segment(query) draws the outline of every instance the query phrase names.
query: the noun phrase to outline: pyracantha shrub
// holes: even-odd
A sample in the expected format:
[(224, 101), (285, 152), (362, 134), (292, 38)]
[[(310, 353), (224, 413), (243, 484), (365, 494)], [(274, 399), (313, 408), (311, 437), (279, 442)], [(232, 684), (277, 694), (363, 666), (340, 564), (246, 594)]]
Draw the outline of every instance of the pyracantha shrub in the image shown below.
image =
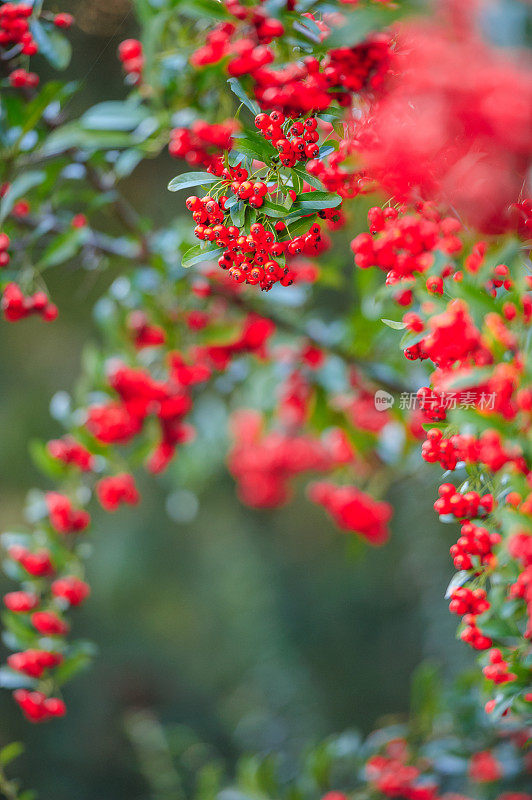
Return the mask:
[[(532, 152), (532, 73), (528, 56), (501, 51), (480, 36), (478, 20), (450, 12), (441, 19), (396, 22), (397, 8), (359, 4), (242, 3), (205, 0), (200, 3), (143, 3), (141, 38), (124, 40), (117, 49), (129, 94), (123, 101), (99, 104), (65, 122), (74, 84), (40, 84), (27, 59), (40, 53), (57, 69), (68, 65), (70, 15), (23, 4), (0, 4), (1, 112), (0, 142), (10, 153), (2, 172), (0, 212), (1, 307), (8, 323), (36, 315), (53, 322), (58, 313), (44, 282), (45, 271), (72, 260), (87, 268), (110, 262), (128, 274), (114, 283), (94, 310), (102, 326), (102, 347), (88, 363), (77, 397), (58, 412), (65, 434), (33, 449), (35, 458), (53, 484), (30, 498), (26, 526), (3, 536), (5, 571), (15, 585), (4, 597), (8, 655), (4, 676), (26, 718), (37, 723), (66, 714), (61, 685), (91, 659), (91, 646), (70, 640), (70, 611), (90, 598), (84, 570), (85, 539), (98, 506), (109, 512), (140, 502), (136, 471), (169, 472), (183, 448), (199, 446), (212, 457), (198, 420), (203, 393), (219, 392), (232, 435), (227, 462), (242, 502), (255, 508), (275, 508), (289, 501), (303, 481), (308, 495), (342, 529), (373, 545), (385, 545), (394, 523), (385, 490), (412, 463), (428, 462), (442, 477), (434, 508), (442, 521), (454, 525), (449, 552), (456, 571), (448, 590), (451, 612), (460, 618), (458, 636), (478, 653), (486, 713), (516, 726), (512, 742), (522, 742), (532, 703), (532, 374), (529, 355), (532, 305), (529, 255), (532, 211), (527, 184)], [(364, 766), (364, 780), (371, 795), (426, 800), (442, 797), (428, 761), (400, 739), (387, 742)], [(181, 171), (168, 185), (171, 192), (185, 190), (186, 219), (168, 225), (142, 218), (121, 193), (119, 184), (141, 161), (170, 151)], [(474, 785), (499, 781), (499, 764), (488, 746), (472, 751), (467, 773)], [(353, 258), (334, 255), (340, 228), (349, 234)], [(338, 312), (331, 322), (319, 309), (327, 291), (334, 292)], [(155, 24), (163, 12), (187, 36), (175, 38), (176, 26)], [(265, 388), (260, 399), (250, 390), (258, 376)], [(115, 216), (118, 232), (96, 208)]]

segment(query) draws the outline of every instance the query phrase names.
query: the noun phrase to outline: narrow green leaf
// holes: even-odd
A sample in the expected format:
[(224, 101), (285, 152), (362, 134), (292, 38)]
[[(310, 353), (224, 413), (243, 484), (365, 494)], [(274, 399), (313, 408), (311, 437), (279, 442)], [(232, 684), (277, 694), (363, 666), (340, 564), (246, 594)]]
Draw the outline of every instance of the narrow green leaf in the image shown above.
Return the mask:
[(29, 22), (32, 35), (38, 46), (40, 54), (55, 68), (59, 70), (65, 69), (70, 62), (72, 49), (69, 40), (55, 28), (42, 23), (38, 20), (34, 18)]
[(400, 321), (396, 321), (384, 318), (382, 318), (381, 321), (382, 322), (389, 327), (396, 330), (403, 330), (406, 328), (406, 324), (404, 322)]
[(183, 189), (218, 182), (219, 178), (207, 172), (189, 172), (175, 177), (168, 183), (168, 189), (173, 192)]
[(224, 248), (216, 247), (212, 247), (209, 249), (203, 249), (203, 245), (199, 244), (187, 250), (182, 259), (181, 264), (182, 267), (187, 268), (202, 262), (216, 259), (224, 252)]
[(3, 221), (12, 210), (16, 201), (25, 195), (28, 191), (44, 182), (46, 175), (44, 171), (28, 171), (17, 176), (10, 185), (0, 204), (0, 221)]
[(240, 201), (230, 208), (230, 214), (232, 222), (235, 226), (240, 227), (243, 225), (245, 217), (245, 204), (241, 201)]
[(21, 742), (13, 742), (3, 747), (0, 751), (0, 764), (3, 768), (20, 756), (24, 752), (25, 748)]
[(42, 257), (38, 263), (37, 268), (41, 270), (60, 264), (70, 259), (78, 253), (86, 236), (86, 230), (73, 228), (61, 234), (57, 235), (44, 252)]
[(257, 116), (260, 112), (260, 108), (255, 101), (248, 97), (241, 84), (237, 78), (233, 77), (227, 81), (232, 91), (254, 116)]
[(119, 131), (132, 131), (144, 120), (149, 116), (148, 111), (143, 106), (129, 102), (111, 101), (104, 101), (90, 108), (81, 116), (80, 121), (81, 127), (88, 130)]

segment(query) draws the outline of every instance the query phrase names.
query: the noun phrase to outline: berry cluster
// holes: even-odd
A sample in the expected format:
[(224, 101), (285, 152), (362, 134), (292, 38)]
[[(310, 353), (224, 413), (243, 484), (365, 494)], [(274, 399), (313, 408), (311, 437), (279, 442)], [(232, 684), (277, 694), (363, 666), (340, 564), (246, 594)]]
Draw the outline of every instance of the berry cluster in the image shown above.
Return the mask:
[(9, 78), (10, 85), (14, 88), (36, 88), (39, 84), (39, 76), (35, 73), (29, 72), (22, 68), (17, 68), (10, 73)]
[(220, 154), (231, 150), (233, 142), (233, 135), (238, 129), (238, 125), (233, 119), (217, 124), (211, 124), (202, 120), (197, 120), (188, 128), (175, 128), (170, 133), (169, 152), (172, 157), (185, 159), (190, 166), (198, 166), (213, 167), (220, 164)]
[(12, 654), (8, 657), (7, 662), (9, 666), (16, 671), (22, 672), (32, 678), (41, 678), (45, 670), (53, 668), (59, 665), (63, 659), (61, 654), (49, 651), (29, 649), (25, 651)]
[(50, 551), (42, 549), (32, 553), (28, 548), (20, 545), (14, 545), (8, 548), (8, 554), (11, 559), (18, 564), (30, 575), (34, 577), (44, 577), (52, 575), (55, 570), (51, 560)]
[(476, 525), (470, 521), (462, 522), (460, 536), (455, 544), (450, 549), (450, 553), (453, 559), (454, 565), (458, 570), (467, 570), (471, 569), (475, 566), (486, 565), (491, 563), (493, 559), (493, 547), (501, 542), (501, 535), (495, 532), (491, 532), (485, 527)]
[(28, 720), (35, 723), (45, 721), (55, 717), (61, 717), (65, 715), (66, 711), (65, 703), (61, 699), (53, 697), (47, 697), (42, 691), (30, 691), (26, 689), (17, 689), (12, 695)]
[[(223, 269), (238, 283), (246, 283), (250, 285), (259, 285), (262, 290), (267, 291), (277, 282), (284, 286), (290, 285), (295, 278), (285, 261), (288, 256), (307, 255), (316, 255), (323, 246), (320, 224), (313, 223), (306, 234), (292, 238), (276, 238), (287, 234), (286, 225), (280, 220), (273, 225), (266, 221), (252, 223), (248, 234), (232, 224), (224, 209), (228, 197), (222, 196), (217, 199), (210, 196), (203, 197), (191, 196), (186, 201), (187, 208), (191, 211), (196, 225), (194, 232), (198, 239), (213, 242), (225, 250), (218, 260), (218, 265)], [(233, 178), (238, 171), (239, 180), (232, 181), (232, 189), (241, 199), (249, 201), (250, 205), (257, 207), (262, 206), (267, 188), (266, 184), (260, 181), (253, 184), (247, 180), (247, 169), (230, 170)]]
[(438, 490), (439, 498), (434, 504), (434, 508), (437, 513), (441, 515), (452, 514), (458, 519), (473, 518), (480, 516), (485, 516), (493, 511), (495, 503), (492, 493), (490, 493), (480, 496), (478, 492), (473, 491), (469, 491), (462, 493), (456, 490), (453, 484), (445, 483), (440, 485)]
[(327, 191), (338, 194), (343, 198), (352, 199), (361, 194), (366, 194), (374, 188), (374, 182), (367, 178), (364, 170), (351, 167), (350, 162), (356, 152), (354, 144), (350, 139), (341, 139), (337, 149), (321, 160), (315, 159), (309, 160), (306, 165), (307, 173), (319, 179)]
[(458, 253), (462, 248), (462, 243), (456, 235), (461, 228), (460, 224), (455, 218), (447, 217), (441, 218), (437, 211), (428, 204), (419, 205), (417, 214), (400, 213), (400, 209), (392, 207), (385, 208), (375, 207), (368, 212), (368, 220), (371, 233), (360, 233), (351, 243), (351, 248), (355, 256), (355, 264), (361, 268), (378, 267), (387, 273), (387, 283), (395, 283), (398, 279), (403, 280), (427, 271), (433, 263), (435, 251), (451, 254)]
[(482, 589), (477, 589), (473, 590), (467, 587), (460, 587), (452, 592), (449, 608), (450, 612), (462, 616), (469, 614), (475, 616), (483, 613), (489, 609), (490, 605), (487, 599), (486, 591)]
[(517, 679), (517, 675), (510, 671), (508, 662), (503, 657), (501, 651), (497, 648), (491, 648), (489, 655), (489, 664), (483, 668), (483, 673), (486, 678), (497, 685), (514, 681)]
[(67, 465), (71, 465), (75, 466), (82, 471), (90, 471), (94, 469), (94, 457), (89, 450), (78, 442), (71, 436), (66, 436), (61, 439), (52, 440), (47, 443), (47, 452), (53, 458)]
[(54, 530), (62, 534), (69, 534), (82, 532), (90, 525), (90, 516), (88, 512), (84, 510), (75, 509), (70, 500), (66, 495), (54, 491), (46, 493), (45, 499), (51, 525)]
[(119, 44), (118, 51), (118, 56), (124, 70), (130, 81), (133, 85), (139, 84), (142, 78), (142, 73), (144, 65), (143, 48), (141, 42), (136, 39), (126, 39)]
[(7, 234), (0, 232), (0, 268), (7, 267), (10, 261), (10, 256), (8, 252), (8, 249), (10, 245), (10, 240)]
[(31, 33), (28, 21), (33, 12), (32, 6), (25, 3), (17, 3), (5, 2), (0, 7), (0, 46), (6, 49), (13, 46), (19, 46), (21, 54), (30, 56), (35, 55), (38, 51), (38, 47)]
[(244, 504), (257, 508), (271, 508), (278, 507), (287, 502), (291, 495), (291, 481), (297, 475), (311, 471), (325, 472), (352, 460), (354, 455), (349, 446), (339, 448), (338, 435), (344, 439), (341, 430), (331, 431), (328, 438), (321, 440), (306, 434), (277, 430), (264, 432), (264, 419), (258, 412), (241, 411), (232, 416), (232, 426), (234, 444), (228, 456), (228, 466), (238, 485), (238, 494)]
[(36, 292), (30, 296), (25, 296), (19, 286), (14, 283), (8, 283), (5, 287), (2, 295), (1, 306), (6, 320), (12, 322), (18, 321), (34, 314), (41, 316), (46, 321), (52, 321), (56, 319), (58, 314), (58, 310), (56, 305), (50, 301), (45, 293), (41, 291)]
[(297, 162), (307, 159), (315, 159), (319, 154), (319, 134), (317, 130), (317, 121), (315, 117), (310, 116), (304, 120), (296, 120), (286, 126), (287, 130), (283, 131), (283, 125), (286, 121), (285, 115), (278, 111), (273, 111), (269, 114), (261, 113), (255, 117), (255, 124), (265, 139), (272, 141), (279, 154), (280, 163), (287, 167), (294, 167)]
[(383, 545), (389, 537), (388, 523), (392, 515), (392, 508), (388, 503), (379, 501), (354, 486), (339, 486), (323, 481), (312, 484), (308, 493), (311, 501), (323, 506), (332, 517), (336, 525), (342, 530), (355, 532), (365, 538), (373, 545)]
[(158, 346), (165, 343), (166, 337), (164, 329), (149, 322), (147, 315), (142, 310), (137, 310), (130, 313), (127, 322), (128, 330), (135, 346), (138, 350), (148, 347)]
[(109, 476), (101, 479), (96, 486), (96, 492), (100, 503), (106, 511), (113, 512), (123, 503), (134, 505), (140, 501), (140, 496), (135, 484), (133, 476), (128, 473), (118, 474), (119, 475)]

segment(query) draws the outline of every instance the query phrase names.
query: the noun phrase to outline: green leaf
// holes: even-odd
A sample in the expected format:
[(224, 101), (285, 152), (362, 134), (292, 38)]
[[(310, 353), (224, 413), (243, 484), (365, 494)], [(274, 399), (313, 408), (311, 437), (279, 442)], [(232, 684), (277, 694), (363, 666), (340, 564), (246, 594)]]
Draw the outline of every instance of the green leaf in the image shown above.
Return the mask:
[(58, 686), (62, 685), (67, 682), (78, 673), (89, 666), (96, 652), (96, 650), (92, 644), (86, 643), (81, 643), (78, 651), (66, 657), (62, 663), (57, 667), (54, 673), (54, 677)]
[(231, 18), (224, 5), (214, 0), (186, 0), (183, 2), (179, 3), (179, 13), (188, 14), (195, 17), (201, 17), (209, 19), (226, 20)]
[(396, 321), (384, 318), (382, 318), (381, 321), (382, 322), (389, 327), (396, 330), (403, 330), (406, 328), (406, 324), (404, 322), (400, 321)]
[(240, 227), (244, 224), (245, 214), (246, 208), (244, 203), (240, 201), (230, 208), (230, 214), (232, 222), (236, 227)]
[(266, 140), (256, 131), (249, 131), (234, 134), (233, 139), (233, 151), (251, 158), (259, 160), (265, 163), (278, 154), (270, 142)]
[(31, 440), (29, 444), (30, 455), (34, 463), (41, 472), (53, 479), (65, 476), (65, 465), (55, 459), (49, 454), (45, 444), (38, 440)]
[(25, 748), (21, 742), (13, 742), (3, 747), (0, 751), (0, 764), (3, 768), (20, 756), (24, 752)]
[(449, 583), (447, 587), (445, 595), (445, 599), (449, 599), (453, 593), (456, 589), (461, 587), (469, 580), (470, 576), (469, 572), (465, 570), (461, 570), (455, 574)]
[(287, 215), (287, 209), (283, 206), (279, 204), (275, 203), (271, 201), (266, 201), (260, 209), (266, 216), (274, 218), (285, 218)]
[(38, 263), (37, 268), (41, 270), (60, 264), (72, 258), (80, 249), (86, 237), (86, 230), (73, 228), (57, 236), (46, 249), (42, 257)]
[(46, 26), (34, 17), (30, 22), (30, 28), (32, 35), (38, 46), (40, 54), (55, 68), (59, 70), (65, 69), (70, 62), (72, 49), (69, 40), (55, 28)]
[(203, 249), (203, 245), (200, 244), (192, 247), (184, 253), (181, 263), (181, 267), (188, 268), (196, 264), (206, 261), (216, 259), (224, 252), (224, 248), (216, 247), (208, 249)]
[(51, 156), (60, 154), (72, 149), (84, 149), (89, 151), (115, 149), (128, 148), (138, 142), (131, 133), (122, 131), (91, 131), (83, 129), (77, 121), (63, 126), (50, 134), (38, 152), (44, 156)]
[(169, 191), (175, 192), (182, 189), (214, 183), (220, 180), (219, 178), (207, 172), (189, 172), (175, 177), (169, 182), (168, 187)]
[(318, 190), (323, 191), (323, 185), (321, 181), (317, 178), (309, 174), (305, 170), (298, 168), (292, 168), (292, 171), (296, 173), (300, 179), (300, 180), (304, 181)]
[(430, 733), (439, 710), (441, 695), (440, 689), (441, 683), (441, 676), (437, 667), (428, 663), (420, 665), (414, 673), (411, 688), (411, 707), (414, 725), (426, 734)]
[(148, 112), (143, 106), (130, 102), (110, 101), (106, 101), (98, 104), (87, 110), (80, 118), (80, 124), (84, 129), (110, 131), (133, 131), (143, 121), (149, 116)]
[(257, 116), (260, 112), (260, 108), (256, 102), (247, 96), (241, 84), (237, 78), (233, 77), (227, 81), (232, 91), (254, 116)]
[(28, 171), (17, 176), (10, 185), (0, 204), (0, 221), (3, 221), (12, 210), (16, 201), (25, 195), (28, 191), (44, 182), (46, 175), (44, 171)]
[(302, 211), (306, 213), (334, 208), (341, 204), (342, 199), (339, 195), (322, 191), (315, 191), (311, 192), (306, 192), (298, 195), (292, 207), (292, 211)]

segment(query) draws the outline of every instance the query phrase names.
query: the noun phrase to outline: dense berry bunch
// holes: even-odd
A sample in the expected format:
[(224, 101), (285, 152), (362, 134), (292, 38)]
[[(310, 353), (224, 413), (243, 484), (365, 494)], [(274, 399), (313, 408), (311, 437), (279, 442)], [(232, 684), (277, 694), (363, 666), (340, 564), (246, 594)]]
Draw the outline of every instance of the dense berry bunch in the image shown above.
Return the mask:
[[(455, 208), (476, 226), (491, 232), (504, 230), (516, 222), (510, 206), (519, 199), (532, 153), (531, 129), (532, 125), (532, 71), (529, 59), (524, 56), (517, 62), (494, 50), (479, 39), (476, 29), (463, 21), (455, 30), (438, 25), (418, 24), (403, 26), (392, 62), (393, 78), (389, 89), (361, 123), (358, 138), (371, 174), (398, 199), (418, 200), (420, 196)], [(467, 63), (467, 79), (464, 80), (464, 63)]]
[(377, 501), (372, 497), (354, 486), (338, 486), (332, 483), (323, 481), (313, 484), (309, 490), (309, 498), (314, 502), (323, 506), (332, 517), (340, 529), (355, 532), (365, 538), (373, 545), (382, 545), (389, 537), (388, 523), (392, 515), (392, 507), (386, 502)]
[(316, 118), (311, 116), (303, 120), (296, 120), (288, 125), (284, 125), (286, 121), (285, 115), (278, 111), (274, 111), (269, 114), (261, 113), (255, 117), (255, 124), (265, 139), (270, 140), (279, 152), (279, 159), (283, 166), (292, 167), (299, 161), (310, 159), (315, 159), (319, 152), (318, 142), (320, 137), (317, 128), (318, 124)]
[(58, 314), (57, 306), (49, 300), (47, 296), (43, 291), (39, 291), (30, 296), (25, 296), (17, 284), (13, 283), (9, 283), (5, 286), (2, 297), (1, 304), (5, 319), (11, 322), (18, 321), (34, 314), (40, 316), (46, 321), (52, 321), (56, 319)]
[(19, 45), (21, 54), (28, 55), (35, 55), (38, 51), (38, 47), (31, 33), (28, 21), (33, 12), (32, 6), (25, 3), (15, 3), (5, 2), (0, 7), (0, 47), (7, 48)]
[(461, 228), (460, 223), (453, 217), (442, 217), (431, 206), (423, 204), (415, 214), (402, 213), (395, 207), (382, 208), (373, 207), (367, 215), (371, 234), (363, 233), (358, 235), (351, 244), (357, 266), (363, 268), (375, 266), (387, 272), (387, 283), (393, 285), (398, 279), (403, 280), (428, 271), (434, 261), (434, 254), (438, 251), (448, 255), (461, 251), (462, 244), (457, 235)]
[(232, 137), (238, 128), (237, 122), (229, 120), (218, 124), (210, 124), (202, 120), (197, 120), (188, 128), (176, 128), (172, 130), (169, 146), (169, 152), (172, 157), (185, 159), (189, 165), (210, 167), (220, 163), (220, 153), (226, 152), (231, 149), (233, 141)]
[[(234, 443), (228, 457), (229, 468), (238, 483), (238, 490), (241, 500), (249, 506), (260, 508), (279, 507), (291, 497), (291, 481), (297, 475), (309, 472), (325, 472), (353, 460), (354, 454), (347, 441), (343, 438), (341, 430), (331, 431), (329, 436), (321, 440), (308, 435), (280, 429), (264, 432), (264, 420), (258, 412), (243, 411), (234, 415), (232, 422)], [(344, 446), (340, 446), (338, 437), (342, 438)]]

